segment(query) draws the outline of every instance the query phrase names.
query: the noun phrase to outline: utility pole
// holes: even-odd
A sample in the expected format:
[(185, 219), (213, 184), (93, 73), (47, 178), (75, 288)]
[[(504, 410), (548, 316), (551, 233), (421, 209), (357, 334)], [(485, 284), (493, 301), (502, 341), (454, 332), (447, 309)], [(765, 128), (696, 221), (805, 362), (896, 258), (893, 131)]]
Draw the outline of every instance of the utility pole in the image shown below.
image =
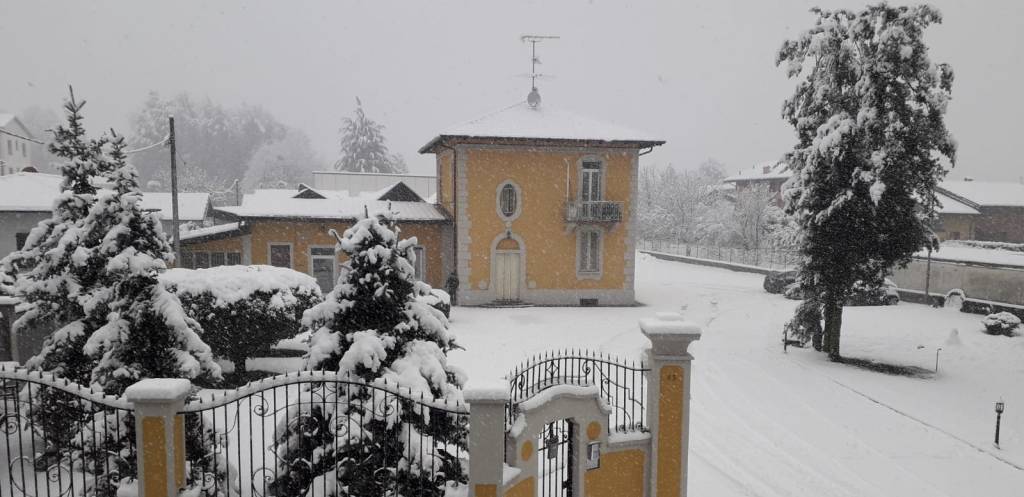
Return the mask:
[(181, 256), (179, 218), (178, 193), (176, 159), (176, 147), (174, 117), (169, 115), (169, 136), (171, 176), (172, 212), (173, 246), (176, 266), (181, 264)]

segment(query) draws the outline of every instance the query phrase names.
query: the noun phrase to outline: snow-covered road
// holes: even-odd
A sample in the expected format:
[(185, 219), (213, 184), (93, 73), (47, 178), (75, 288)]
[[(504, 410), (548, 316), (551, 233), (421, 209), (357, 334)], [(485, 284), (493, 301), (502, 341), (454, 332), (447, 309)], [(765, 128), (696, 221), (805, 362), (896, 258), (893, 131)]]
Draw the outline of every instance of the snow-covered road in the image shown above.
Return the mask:
[[(637, 328), (637, 320), (660, 311), (677, 311), (706, 327), (703, 338), (690, 349), (696, 358), (693, 396), (691, 496), (716, 496), (1020, 496), (1024, 487), (1024, 339), (982, 335), (977, 316), (907, 304), (886, 308), (850, 308), (845, 313), (843, 347), (846, 355), (932, 369), (936, 347), (942, 347), (940, 373), (932, 378), (896, 377), (827, 362), (822, 355), (801, 349), (782, 354), (780, 329), (796, 303), (762, 292), (760, 276), (638, 257), (637, 294), (644, 306), (629, 308), (540, 308), (506, 309), (458, 308), (453, 311), (453, 327), (466, 351), (455, 352), (450, 359), (474, 377), (500, 377), (529, 354), (558, 348), (583, 347), (639, 359), (646, 341)], [(991, 445), (994, 416), (991, 403), (1001, 396), (1006, 400), (1001, 451)], [(959, 340), (949, 340), (952, 328), (959, 329)]]

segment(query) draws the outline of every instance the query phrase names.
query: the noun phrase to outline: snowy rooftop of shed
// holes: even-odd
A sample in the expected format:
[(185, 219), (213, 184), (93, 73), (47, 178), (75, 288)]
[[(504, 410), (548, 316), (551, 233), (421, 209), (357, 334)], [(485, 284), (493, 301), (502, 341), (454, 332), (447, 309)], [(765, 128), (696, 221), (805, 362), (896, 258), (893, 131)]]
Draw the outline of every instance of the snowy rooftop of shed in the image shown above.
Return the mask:
[(578, 141), (616, 143), (632, 143), (642, 147), (661, 145), (664, 141), (648, 133), (578, 115), (566, 110), (556, 108), (543, 104), (533, 107), (524, 101), (500, 110), (446, 129), (420, 149), (420, 153), (428, 153), (433, 151), (435, 145), (444, 138), (475, 138)]
[(792, 171), (787, 163), (780, 161), (768, 161), (757, 164), (750, 168), (740, 171), (736, 174), (725, 178), (722, 182), (752, 181), (778, 179), (787, 179), (792, 176)]
[[(0, 211), (51, 212), (54, 201), (60, 192), (62, 176), (53, 174), (19, 172), (0, 177)], [(200, 221), (204, 219), (209, 198), (208, 193), (179, 193), (179, 217), (184, 221)], [(143, 194), (142, 209), (159, 211), (164, 219), (172, 219), (171, 194), (147, 192)]]
[[(178, 194), (179, 200), (179, 220), (184, 221), (202, 221), (206, 216), (209, 203), (209, 193), (182, 192)], [(172, 197), (170, 192), (143, 192), (142, 209), (159, 211), (164, 220), (172, 220)]]
[(62, 176), (52, 174), (19, 172), (0, 177), (0, 211), (32, 211), (47, 212), (51, 211), (55, 199), (60, 190)]
[[(392, 186), (376, 192), (363, 193), (353, 196), (345, 191), (339, 191), (307, 188), (297, 191), (293, 189), (258, 189), (253, 193), (244, 195), (241, 206), (220, 207), (216, 210), (241, 218), (290, 218), (313, 219), (356, 219), (361, 217), (367, 212), (372, 213), (385, 210), (390, 203), (392, 210), (397, 211), (399, 220), (414, 221), (443, 221), (447, 219), (434, 205), (426, 202), (395, 201), (379, 200), (380, 195), (389, 192)], [(307, 192), (313, 192), (322, 198), (304, 198), (296, 196)]]

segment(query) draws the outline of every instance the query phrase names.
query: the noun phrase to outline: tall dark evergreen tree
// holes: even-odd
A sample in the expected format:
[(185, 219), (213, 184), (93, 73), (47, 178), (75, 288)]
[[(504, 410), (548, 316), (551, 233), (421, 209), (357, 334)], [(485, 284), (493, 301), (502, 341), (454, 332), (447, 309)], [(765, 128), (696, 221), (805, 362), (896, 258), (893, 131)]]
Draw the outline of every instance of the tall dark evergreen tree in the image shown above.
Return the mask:
[(335, 169), (340, 171), (374, 173), (403, 173), (407, 171), (405, 163), (400, 155), (389, 153), (385, 138), (383, 134), (384, 126), (367, 117), (362, 107), (361, 101), (357, 98), (357, 105), (354, 118), (345, 118), (341, 130), (341, 157), (335, 164)]
[[(931, 63), (923, 37), (925, 28), (942, 20), (938, 11), (930, 6), (892, 7), (882, 2), (858, 12), (811, 10), (818, 18), (815, 26), (796, 39), (784, 43), (775, 61), (786, 68), (788, 76), (798, 80), (796, 91), (785, 103), (782, 116), (796, 129), (798, 142), (787, 158), (795, 173), (787, 192), (787, 208), (801, 226), (801, 250), (800, 280), (820, 300), (824, 319), (824, 348), (832, 360), (840, 360), (840, 335), (843, 306), (855, 281), (878, 282), (895, 266), (905, 266), (913, 254), (929, 242), (927, 223), (936, 215), (930, 207), (936, 205), (934, 188), (945, 173), (944, 161), (954, 162), (955, 145), (945, 126), (944, 119), (954, 74), (948, 65)], [(802, 308), (795, 319), (805, 319), (814, 313)]]
[[(305, 369), (337, 371), (382, 387), (400, 385), (408, 390), (408, 395), (459, 402), (464, 376), (446, 363), (446, 354), (457, 347), (444, 314), (426, 302), (432, 288), (414, 278), (414, 238), (399, 241), (394, 213), (388, 212), (361, 220), (338, 238), (338, 248), (349, 256), (345, 272), (325, 301), (306, 312), (303, 321), (311, 336)], [(392, 410), (381, 410), (381, 391), (371, 388), (322, 389), (323, 400), (294, 407), (289, 412), (275, 442), (281, 476), (269, 488), (275, 496), (305, 496), (310, 488), (338, 488), (337, 496), (392, 495), (396, 487), (402, 495), (441, 496), (449, 484), (466, 481), (461, 464), (453, 455), (455, 446), (465, 448), (465, 427), (453, 416), (434, 410), (429, 417), (412, 402), (397, 402)], [(395, 470), (386, 480), (379, 477), (382, 467)], [(436, 448), (438, 457), (426, 455)]]

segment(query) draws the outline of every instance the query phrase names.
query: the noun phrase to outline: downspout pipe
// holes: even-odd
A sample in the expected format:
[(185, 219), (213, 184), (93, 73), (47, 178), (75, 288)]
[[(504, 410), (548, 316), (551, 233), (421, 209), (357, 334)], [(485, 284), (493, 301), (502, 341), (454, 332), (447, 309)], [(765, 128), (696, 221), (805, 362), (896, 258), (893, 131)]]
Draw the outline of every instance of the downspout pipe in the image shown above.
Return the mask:
[[(457, 188), (458, 184), (457, 180), (458, 152), (457, 148), (448, 145), (442, 142), (438, 142), (438, 146), (452, 151), (452, 172), (451, 176), (452, 188), (452, 224), (453, 228), (452, 251), (453, 272), (458, 276), (458, 264), (457, 260), (458, 254), (458, 218), (457, 214), (458, 204), (457, 205), (458, 192)], [(452, 297), (455, 298), (454, 294)]]

